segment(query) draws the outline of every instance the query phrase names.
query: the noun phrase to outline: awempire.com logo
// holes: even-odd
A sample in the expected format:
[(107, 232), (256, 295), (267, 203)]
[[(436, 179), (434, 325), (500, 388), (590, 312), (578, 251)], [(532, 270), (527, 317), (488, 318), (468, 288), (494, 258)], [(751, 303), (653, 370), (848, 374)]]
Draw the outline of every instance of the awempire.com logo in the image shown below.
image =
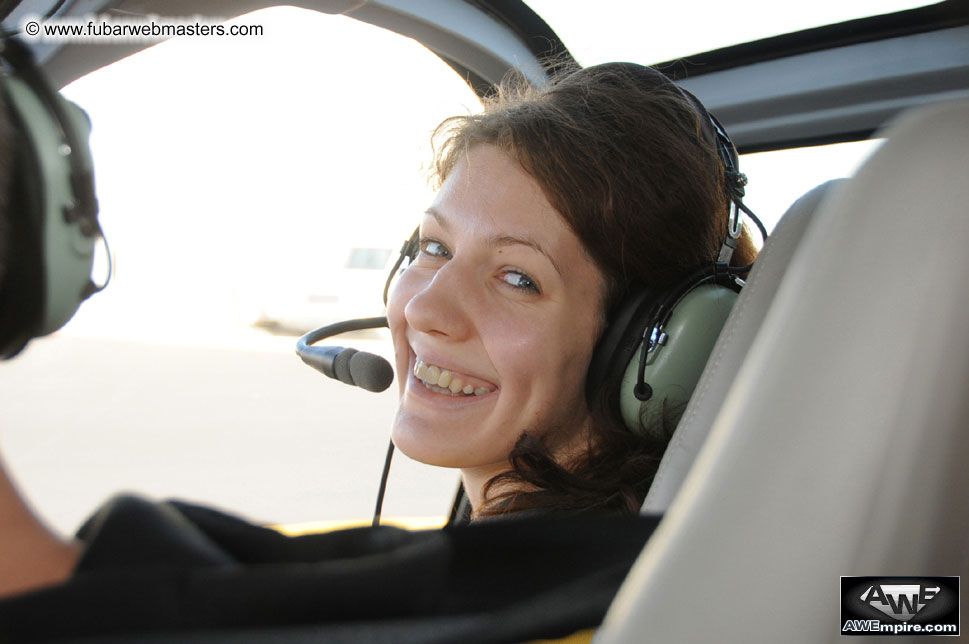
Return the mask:
[(959, 577), (846, 577), (841, 577), (841, 634), (858, 636), (875, 635), (944, 635), (953, 636), (959, 634)]

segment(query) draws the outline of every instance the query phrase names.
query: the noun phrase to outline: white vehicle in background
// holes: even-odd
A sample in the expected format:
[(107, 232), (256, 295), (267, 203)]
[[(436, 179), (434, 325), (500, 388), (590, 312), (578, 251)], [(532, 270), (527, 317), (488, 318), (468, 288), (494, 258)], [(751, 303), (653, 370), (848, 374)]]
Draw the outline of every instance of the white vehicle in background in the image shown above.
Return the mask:
[(381, 295), (388, 274), (397, 258), (397, 250), (392, 248), (352, 247), (345, 252), (342, 266), (315, 271), (308, 270), (253, 298), (253, 325), (275, 334), (299, 336), (314, 328), (353, 318), (373, 317), (382, 311)]

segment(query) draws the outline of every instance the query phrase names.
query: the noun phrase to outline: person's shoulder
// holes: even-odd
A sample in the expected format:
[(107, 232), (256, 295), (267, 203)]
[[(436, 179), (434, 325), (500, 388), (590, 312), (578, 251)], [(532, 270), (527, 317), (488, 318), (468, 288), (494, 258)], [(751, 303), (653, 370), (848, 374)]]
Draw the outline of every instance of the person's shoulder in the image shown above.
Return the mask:
[(81, 574), (116, 568), (130, 569), (163, 566), (176, 568), (260, 564), (307, 563), (388, 551), (424, 537), (417, 533), (390, 526), (368, 527), (289, 537), (273, 528), (258, 524), (216, 508), (178, 500), (152, 501), (135, 495), (119, 495), (106, 502), (78, 530), (77, 537), (85, 546), (76, 573)]
[[(201, 529), (191, 518), (185, 507), (173, 502), (156, 502), (135, 495), (125, 494), (113, 497), (92, 514), (77, 531), (77, 538), (83, 545), (83, 552), (75, 574), (81, 574), (95, 570), (141, 566), (175, 565), (182, 566), (232, 564), (233, 558)], [(240, 519), (230, 518), (225, 514), (225, 521), (241, 523)]]

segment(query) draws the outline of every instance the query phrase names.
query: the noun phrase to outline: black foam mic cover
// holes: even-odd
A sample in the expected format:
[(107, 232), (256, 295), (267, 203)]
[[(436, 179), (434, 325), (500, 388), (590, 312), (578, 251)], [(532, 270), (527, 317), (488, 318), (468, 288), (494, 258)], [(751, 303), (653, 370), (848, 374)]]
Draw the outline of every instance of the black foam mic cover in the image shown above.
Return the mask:
[(372, 392), (380, 392), (386, 390), (394, 380), (394, 370), (388, 361), (378, 355), (357, 351), (349, 357), (349, 372), (357, 386)]
[(332, 368), (334, 377), (342, 382), (346, 384), (355, 385), (356, 383), (351, 372), (350, 365), (351, 357), (359, 352), (352, 348), (344, 348), (334, 356)]
[(314, 346), (303, 349), (300, 355), (304, 362), (330, 377), (347, 384), (357, 386), (372, 392), (380, 392), (386, 390), (393, 381), (394, 371), (389, 362), (378, 355), (337, 346)]
[(306, 364), (330, 377), (351, 385), (358, 386), (372, 392), (380, 392), (386, 390), (393, 381), (394, 371), (389, 362), (380, 356), (339, 346), (311, 346), (316, 342), (332, 336), (357, 330), (388, 327), (386, 317), (347, 320), (313, 330), (301, 337), (297, 343), (296, 352)]

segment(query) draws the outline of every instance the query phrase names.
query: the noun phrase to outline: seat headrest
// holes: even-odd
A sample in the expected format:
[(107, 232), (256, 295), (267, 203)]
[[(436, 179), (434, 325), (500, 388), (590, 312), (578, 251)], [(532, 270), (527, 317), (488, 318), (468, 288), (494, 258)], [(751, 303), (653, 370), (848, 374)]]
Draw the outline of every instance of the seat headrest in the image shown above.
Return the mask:
[(744, 288), (726, 322), (691, 398), (671, 439), (643, 505), (643, 513), (662, 513), (668, 508), (694, 461), (725, 398), (727, 392), (757, 332), (792, 257), (817, 208), (827, 194), (836, 188), (842, 180), (833, 180), (815, 188), (796, 201), (781, 219), (766, 242)]

